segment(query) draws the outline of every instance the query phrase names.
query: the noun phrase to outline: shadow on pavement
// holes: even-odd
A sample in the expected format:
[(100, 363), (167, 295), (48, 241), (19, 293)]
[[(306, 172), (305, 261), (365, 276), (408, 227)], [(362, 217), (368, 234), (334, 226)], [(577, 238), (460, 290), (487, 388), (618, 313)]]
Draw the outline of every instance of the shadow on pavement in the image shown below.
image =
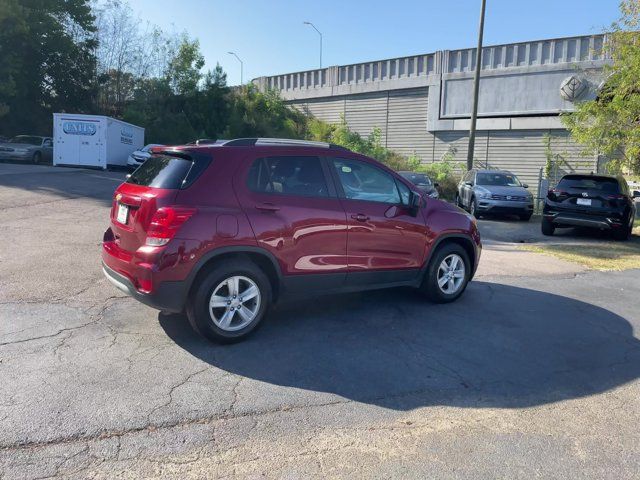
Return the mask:
[(430, 305), (416, 291), (392, 290), (319, 298), (278, 307), (265, 321), (261, 329), (245, 342), (229, 346), (211, 344), (194, 334), (183, 316), (160, 314), (159, 320), (168, 335), (181, 347), (203, 361), (226, 371), (271, 384), (334, 394), (356, 401), (402, 410), (428, 405), (450, 405), (474, 407), (525, 407), (595, 394), (634, 380), (640, 376), (640, 341), (634, 337), (629, 321), (607, 310), (563, 296), (493, 283), (472, 282), (467, 292), (458, 302), (447, 305)]

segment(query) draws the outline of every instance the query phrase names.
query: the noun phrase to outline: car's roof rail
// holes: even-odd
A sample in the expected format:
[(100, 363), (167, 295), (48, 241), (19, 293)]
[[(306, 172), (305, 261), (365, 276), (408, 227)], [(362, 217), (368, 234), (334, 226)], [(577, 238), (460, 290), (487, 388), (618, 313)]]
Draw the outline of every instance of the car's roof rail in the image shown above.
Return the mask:
[(228, 140), (221, 144), (221, 146), (288, 146), (303, 146), (334, 149), (349, 150), (342, 146), (325, 142), (292, 139), (272, 138), (238, 138), (240, 139)]

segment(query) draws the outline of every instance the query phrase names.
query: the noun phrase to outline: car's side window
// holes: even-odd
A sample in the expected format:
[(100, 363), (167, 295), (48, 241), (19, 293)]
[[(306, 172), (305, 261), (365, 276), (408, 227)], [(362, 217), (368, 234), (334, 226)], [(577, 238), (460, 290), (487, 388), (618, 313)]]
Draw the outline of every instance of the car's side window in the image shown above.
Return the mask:
[(398, 180), (396, 180), (397, 185), (400, 195), (402, 204), (404, 205), (408, 205), (410, 200), (410, 194), (411, 190), (403, 183)]
[(254, 192), (314, 197), (328, 197), (328, 191), (325, 176), (318, 156), (272, 156), (255, 159), (250, 167), (247, 179), (247, 187)]
[(346, 198), (350, 199), (363, 200), (394, 204), (400, 204), (401, 202), (399, 191), (393, 176), (382, 170), (365, 162), (356, 160), (337, 158), (332, 158), (332, 162), (343, 189)]

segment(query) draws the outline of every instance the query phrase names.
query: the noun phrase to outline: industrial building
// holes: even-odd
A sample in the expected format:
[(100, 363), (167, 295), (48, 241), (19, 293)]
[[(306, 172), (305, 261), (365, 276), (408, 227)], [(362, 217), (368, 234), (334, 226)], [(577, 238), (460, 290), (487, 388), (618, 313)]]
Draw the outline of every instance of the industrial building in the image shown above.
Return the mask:
[[(366, 136), (379, 127), (384, 145), (406, 155), (416, 154), (424, 162), (435, 162), (447, 157), (463, 163), (466, 159), (476, 52), (474, 48), (458, 50), (447, 50), (413, 56), (366, 62), (258, 78), (253, 81), (260, 89), (276, 89), (289, 104), (325, 121), (337, 123), (343, 116), (351, 129)], [(551, 136), (551, 150), (559, 161), (558, 175), (572, 171), (595, 171), (598, 167), (598, 158), (581, 156), (579, 146), (572, 141), (559, 118), (560, 112), (571, 111), (577, 101), (594, 98), (602, 79), (602, 68), (608, 60), (603, 56), (604, 34), (489, 46), (483, 48), (476, 143), (474, 157), (475, 165), (510, 169), (535, 189), (540, 171), (546, 164), (546, 137)]]

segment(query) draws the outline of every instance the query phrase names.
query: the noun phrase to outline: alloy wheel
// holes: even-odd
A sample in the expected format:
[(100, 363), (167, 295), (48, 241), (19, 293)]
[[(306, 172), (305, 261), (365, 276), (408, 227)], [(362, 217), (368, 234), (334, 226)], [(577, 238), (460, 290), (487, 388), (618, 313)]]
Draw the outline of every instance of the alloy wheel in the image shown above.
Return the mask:
[(465, 276), (465, 264), (461, 256), (455, 253), (452, 253), (443, 259), (438, 269), (437, 276), (437, 282), (438, 286), (442, 292), (448, 295), (455, 294), (460, 289), (464, 282)]
[(243, 329), (251, 323), (256, 317), (259, 311), (261, 302), (261, 293), (256, 283), (248, 277), (242, 276), (232, 276), (219, 283), (214, 289), (211, 295), (209, 303), (209, 313), (212, 320), (216, 326), (225, 331), (231, 332)]

